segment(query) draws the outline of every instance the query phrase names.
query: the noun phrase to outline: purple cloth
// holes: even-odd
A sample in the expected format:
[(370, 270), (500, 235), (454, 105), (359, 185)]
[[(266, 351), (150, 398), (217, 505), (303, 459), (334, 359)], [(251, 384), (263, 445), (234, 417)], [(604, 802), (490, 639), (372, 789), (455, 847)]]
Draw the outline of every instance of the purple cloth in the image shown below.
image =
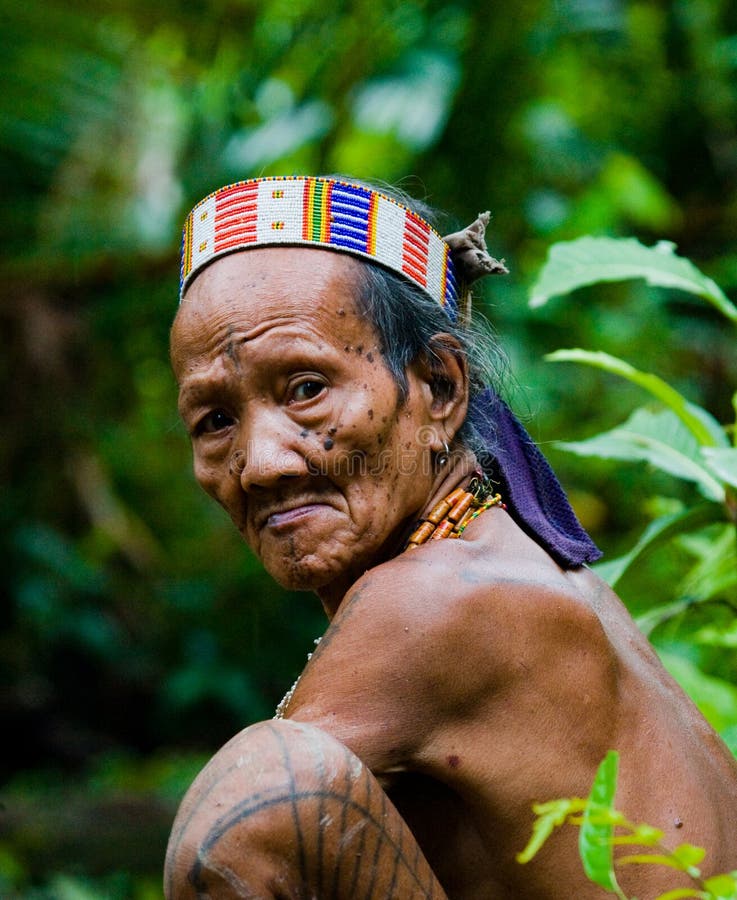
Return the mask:
[(488, 388), (472, 401), (468, 417), (479, 434), (489, 455), (493, 458), (494, 478), (499, 481), (504, 500), (510, 513), (521, 527), (534, 539), (564, 568), (573, 568), (585, 562), (593, 562), (602, 555), (578, 520), (563, 489), (548, 462), (522, 425), (503, 400), (492, 389)]

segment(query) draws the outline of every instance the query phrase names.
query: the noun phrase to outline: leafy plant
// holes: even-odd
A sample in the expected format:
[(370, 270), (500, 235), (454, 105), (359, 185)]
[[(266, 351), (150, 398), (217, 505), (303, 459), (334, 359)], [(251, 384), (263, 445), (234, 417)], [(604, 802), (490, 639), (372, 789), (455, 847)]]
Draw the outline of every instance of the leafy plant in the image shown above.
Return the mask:
[[(704, 900), (737, 900), (737, 870), (703, 879), (699, 867), (706, 854), (704, 849), (685, 842), (671, 851), (662, 845), (663, 831), (646, 824), (635, 824), (614, 808), (619, 757), (617, 751), (610, 751), (598, 768), (588, 799), (566, 798), (533, 805), (536, 817), (530, 842), (517, 856), (518, 863), (527, 863), (535, 856), (556, 828), (568, 824), (579, 826), (579, 852), (586, 875), (591, 881), (622, 900), (629, 900), (617, 882), (615, 867), (633, 864), (665, 866), (684, 873), (692, 880), (694, 886), (673, 889), (659, 895), (655, 900), (678, 900), (682, 898), (700, 898)], [(614, 846), (631, 845), (649, 850), (614, 859)]]
[[(644, 463), (696, 488), (686, 503), (680, 494), (667, 503), (667, 509), (653, 519), (629, 552), (595, 567), (600, 575), (615, 588), (632, 567), (654, 551), (666, 547), (692, 561), (671, 595), (636, 618), (645, 634), (693, 608), (715, 601), (734, 610), (737, 585), (737, 454), (735, 424), (721, 425), (707, 409), (689, 400), (657, 374), (642, 371), (611, 354), (575, 348), (551, 352), (546, 358), (553, 362), (573, 362), (601, 370), (638, 386), (649, 396), (649, 402), (632, 412), (624, 423), (584, 440), (557, 444), (563, 449), (576, 455), (620, 461)], [(676, 255), (674, 245), (664, 241), (649, 249), (634, 239), (586, 238), (554, 245), (531, 293), (530, 306), (539, 307), (556, 295), (568, 294), (584, 286), (637, 278), (659, 288), (677, 289), (705, 301), (731, 322), (737, 325), (737, 309), (714, 281), (699, 271), (689, 260)], [(733, 703), (730, 714), (717, 722), (708, 714), (714, 687), (732, 687), (725, 681), (709, 685), (705, 694), (692, 695), (715, 727), (732, 732), (737, 724), (737, 702)], [(677, 659), (666, 653), (663, 660), (688, 691), (702, 685), (692, 659)], [(731, 619), (708, 622), (710, 647), (719, 646), (721, 630), (730, 628)], [(689, 648), (703, 646), (703, 634), (688, 636)], [(737, 392), (732, 401), (737, 414)]]

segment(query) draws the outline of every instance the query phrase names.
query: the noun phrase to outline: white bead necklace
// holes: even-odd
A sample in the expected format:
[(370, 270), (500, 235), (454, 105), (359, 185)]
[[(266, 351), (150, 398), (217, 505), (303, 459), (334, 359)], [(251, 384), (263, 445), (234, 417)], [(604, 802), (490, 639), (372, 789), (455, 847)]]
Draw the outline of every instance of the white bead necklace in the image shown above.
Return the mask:
[[(286, 711), (301, 679), (304, 670), (302, 671), (277, 706), (274, 714), (273, 719), (283, 719)], [(319, 637), (314, 640), (314, 645), (317, 646), (323, 638)], [(307, 662), (308, 664), (313, 655), (314, 651), (307, 654)]]

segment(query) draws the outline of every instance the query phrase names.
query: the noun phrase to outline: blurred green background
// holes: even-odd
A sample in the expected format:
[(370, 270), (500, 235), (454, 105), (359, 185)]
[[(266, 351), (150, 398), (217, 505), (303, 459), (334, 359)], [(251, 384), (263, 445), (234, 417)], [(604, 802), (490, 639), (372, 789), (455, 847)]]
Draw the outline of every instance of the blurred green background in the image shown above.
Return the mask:
[[(78, 1), (4, 0), (0, 3), (0, 208), (4, 423), (0, 453), (4, 486), (0, 511), (4, 580), (0, 645), (0, 710), (3, 741), (0, 822), (0, 896), (32, 898), (158, 898), (166, 837), (178, 800), (203, 760), (240, 727), (270, 714), (324, 625), (316, 598), (282, 592), (262, 574), (225, 517), (196, 487), (167, 360), (168, 329), (177, 304), (179, 225), (192, 203), (225, 182), (263, 174), (339, 172), (391, 181), (448, 212), (448, 232), (491, 208), (490, 249), (509, 263), (511, 276), (484, 286), (482, 302), (512, 361), (514, 404), (562, 477), (584, 522), (609, 556), (631, 547), (664, 496), (689, 492), (642, 467), (576, 458), (550, 446), (551, 440), (576, 440), (620, 422), (639, 399), (637, 388), (574, 366), (545, 364), (542, 355), (561, 346), (605, 350), (663, 377), (726, 424), (737, 379), (734, 333), (712, 309), (634, 283), (587, 290), (534, 311), (527, 307), (529, 289), (553, 242), (588, 233), (672, 240), (734, 298), (737, 289), (737, 6), (729, 0), (521, 0), (513, 4), (463, 0), (317, 2), (313, 0)], [(625, 600), (640, 610), (669, 601), (682, 562), (668, 552), (622, 586)], [(737, 685), (734, 656), (717, 648), (698, 658), (705, 672)], [(735, 597), (716, 597), (733, 622)]]

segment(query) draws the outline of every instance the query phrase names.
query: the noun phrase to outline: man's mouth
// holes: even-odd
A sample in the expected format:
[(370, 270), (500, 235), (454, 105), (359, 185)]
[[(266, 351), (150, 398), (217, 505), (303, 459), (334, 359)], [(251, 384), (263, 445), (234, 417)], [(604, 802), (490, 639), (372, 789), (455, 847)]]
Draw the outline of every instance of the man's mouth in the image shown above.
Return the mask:
[(302, 520), (326, 507), (325, 503), (307, 499), (278, 506), (266, 510), (258, 518), (260, 528), (267, 528), (273, 531), (285, 530), (292, 526), (300, 524)]

